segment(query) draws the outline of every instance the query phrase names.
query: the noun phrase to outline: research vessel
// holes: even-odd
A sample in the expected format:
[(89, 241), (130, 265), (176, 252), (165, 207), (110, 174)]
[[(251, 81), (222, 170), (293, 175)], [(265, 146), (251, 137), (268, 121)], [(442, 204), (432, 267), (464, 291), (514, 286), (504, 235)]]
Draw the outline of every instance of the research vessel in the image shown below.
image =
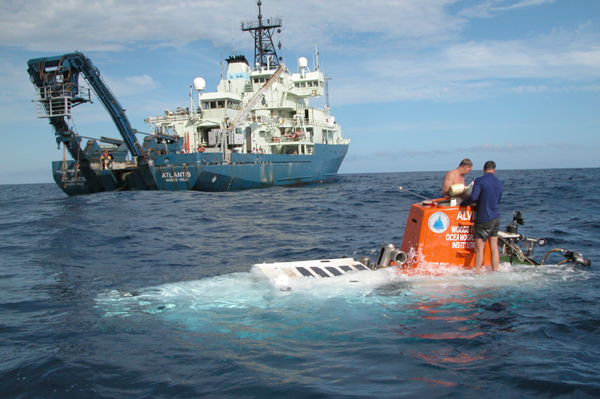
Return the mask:
[[(312, 69), (305, 57), (298, 57), (296, 72), (291, 72), (277, 53), (272, 37), (282, 26), (281, 17), (262, 19), (262, 1), (258, 1), (258, 20), (241, 22), (242, 31), (251, 33), (255, 42), (254, 61), (251, 65), (243, 55), (233, 55), (226, 59), (216, 91), (207, 92), (203, 77), (195, 78), (191, 87), (189, 104), (147, 118), (148, 133), (133, 129), (122, 107), (89, 58), (80, 52), (28, 60), (28, 72), (37, 91), (36, 110), (38, 117), (47, 118), (53, 127), (58, 145), (63, 145), (63, 160), (53, 162), (52, 169), (54, 180), (66, 194), (73, 195), (122, 190), (177, 190), (224, 191), (333, 181), (347, 152), (350, 140), (342, 137), (341, 127), (329, 110), (326, 75), (321, 71), (316, 45)], [(71, 122), (73, 107), (91, 101), (92, 90), (113, 119), (121, 138), (101, 137), (97, 139), (86, 137), (76, 132)], [(310, 106), (309, 99), (326, 98), (322, 107)], [(83, 77), (90, 87), (79, 86), (79, 75)]]

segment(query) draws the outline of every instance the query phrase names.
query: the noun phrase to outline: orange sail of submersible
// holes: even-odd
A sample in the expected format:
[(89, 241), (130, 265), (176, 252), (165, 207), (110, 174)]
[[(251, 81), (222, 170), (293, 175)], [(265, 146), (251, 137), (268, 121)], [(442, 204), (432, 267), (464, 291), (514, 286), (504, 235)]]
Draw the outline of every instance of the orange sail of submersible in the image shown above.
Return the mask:
[[(454, 184), (449, 188), (450, 198), (435, 199), (413, 204), (410, 209), (400, 250), (407, 254), (406, 262), (402, 265), (404, 269), (441, 266), (474, 268), (475, 250), (474, 225), (476, 218), (476, 206), (459, 206), (461, 197), (470, 193), (472, 186), (466, 187), (462, 184)], [(484, 255), (484, 264), (490, 264), (491, 258), (489, 244), (486, 243)]]
[[(408, 255), (403, 267), (408, 268), (418, 267), (427, 264), (436, 264), (444, 266), (458, 266), (468, 268), (473, 268), (475, 255), (474, 222), (476, 215), (476, 207), (472, 206), (461, 207), (446, 199), (441, 199), (412, 204), (410, 209), (400, 250)], [(490, 264), (491, 260), (489, 245), (487, 243), (484, 255), (484, 264)]]

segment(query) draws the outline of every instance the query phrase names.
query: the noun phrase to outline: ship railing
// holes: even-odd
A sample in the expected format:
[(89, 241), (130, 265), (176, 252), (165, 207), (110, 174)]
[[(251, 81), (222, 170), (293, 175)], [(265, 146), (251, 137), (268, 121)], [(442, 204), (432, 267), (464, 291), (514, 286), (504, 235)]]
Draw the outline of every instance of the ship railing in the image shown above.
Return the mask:
[(312, 138), (308, 135), (287, 134), (287, 135), (278, 136), (274, 137), (272, 141), (275, 143), (313, 143), (313, 142)]
[[(136, 166), (136, 162), (126, 161), (110, 161), (107, 168), (105, 169), (112, 170), (120, 170), (128, 168), (131, 168)], [(101, 170), (102, 168), (102, 162), (91, 162), (91, 168), (95, 170)]]
[(339, 125), (336, 123), (329, 123), (324, 121), (316, 120), (312, 119), (314, 120), (305, 119), (305, 124), (308, 126), (317, 126), (326, 128), (332, 130), (336, 130), (336, 132), (339, 128)]
[(256, 30), (259, 28), (274, 28), (281, 27), (282, 22), (282, 18), (278, 17), (270, 17), (272, 18), (262, 19), (258, 21), (254, 20), (255, 21), (243, 21), (241, 24), (241, 29), (245, 31), (248, 30)]
[(282, 108), (280, 109), (286, 108), (290, 110), (299, 109), (300, 109), (298, 102), (292, 100), (284, 99), (278, 102), (277, 108)]
[(82, 86), (77, 86), (70, 84), (60, 84), (56, 85), (38, 87), (37, 92), (38, 98), (35, 100), (36, 118), (65, 117), (70, 117), (72, 113), (73, 102), (90, 102), (91, 98), (89, 89)]
[(165, 115), (155, 116), (157, 117), (150, 117), (146, 118), (145, 122), (150, 124), (169, 123), (180, 121), (185, 121), (190, 119), (191, 113), (177, 113), (168, 111), (170, 112), (165, 112)]

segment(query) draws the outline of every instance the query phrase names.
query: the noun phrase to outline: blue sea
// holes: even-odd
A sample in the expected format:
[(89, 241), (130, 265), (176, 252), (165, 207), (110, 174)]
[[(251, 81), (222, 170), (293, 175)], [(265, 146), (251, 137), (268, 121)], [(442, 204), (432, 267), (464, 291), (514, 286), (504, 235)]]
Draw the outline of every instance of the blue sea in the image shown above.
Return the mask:
[[(593, 262), (591, 267), (563, 264), (559, 253), (551, 253), (543, 267), (501, 264), (499, 273), (456, 272), (445, 276), (405, 276), (388, 272), (355, 284), (329, 279), (307, 281), (287, 291), (279, 290), (253, 268), (254, 263), (369, 256), (374, 260), (384, 242), (400, 245), (410, 205), (424, 197), (438, 197), (444, 172), (341, 175), (329, 184), (220, 193), (182, 192), (112, 192), (69, 198), (55, 185), (0, 185), (0, 398), (537, 398), (600, 398), (600, 169), (497, 170), (505, 188), (501, 204), (502, 225), (510, 223), (514, 211), (522, 211), (525, 221), (520, 233), (549, 241), (546, 247), (535, 249), (538, 260), (551, 248), (578, 250)], [(471, 172), (468, 182), (482, 173)]]

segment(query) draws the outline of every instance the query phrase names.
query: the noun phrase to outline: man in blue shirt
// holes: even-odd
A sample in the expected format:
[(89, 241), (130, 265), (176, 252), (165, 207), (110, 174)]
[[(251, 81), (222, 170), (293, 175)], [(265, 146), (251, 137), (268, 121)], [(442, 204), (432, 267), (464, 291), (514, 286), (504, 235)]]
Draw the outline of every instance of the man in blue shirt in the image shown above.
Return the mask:
[(484, 175), (478, 178), (474, 182), (472, 193), (459, 205), (464, 206), (477, 203), (477, 215), (474, 228), (475, 246), (475, 259), (474, 264), (476, 272), (479, 272), (483, 263), (484, 253), (486, 241), (489, 241), (491, 256), (492, 270), (497, 272), (499, 263), (498, 234), (500, 223), (500, 215), (498, 207), (502, 194), (503, 188), (502, 182), (495, 175), (496, 169), (496, 165), (494, 161), (487, 161), (484, 166)]

